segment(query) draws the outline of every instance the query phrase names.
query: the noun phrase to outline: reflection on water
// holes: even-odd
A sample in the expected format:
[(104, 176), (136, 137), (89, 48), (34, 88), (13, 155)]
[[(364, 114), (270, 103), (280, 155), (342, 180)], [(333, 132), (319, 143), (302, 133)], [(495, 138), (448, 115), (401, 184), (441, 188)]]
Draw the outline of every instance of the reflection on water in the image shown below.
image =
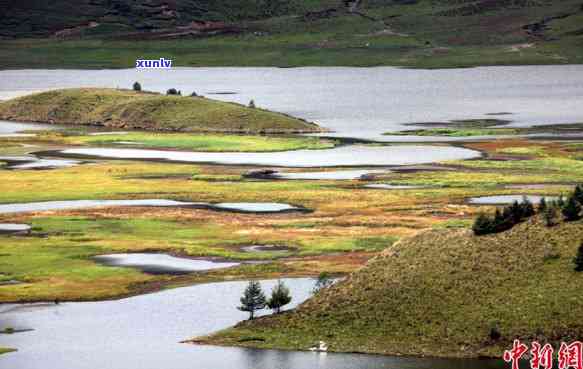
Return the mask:
[[(191, 369), (195, 368), (208, 369), (371, 369), (375, 368), (400, 369), (406, 368), (425, 369), (470, 369), (503, 368), (501, 361), (413, 359), (366, 355), (301, 352), (269, 351), (182, 344), (177, 342), (191, 337), (208, 334), (232, 325), (239, 321), (247, 318), (247, 314), (239, 311), (235, 307), (247, 282), (226, 282), (181, 288), (114, 301), (76, 303), (17, 305), (0, 305), (0, 326), (9, 326), (15, 328), (34, 328), (34, 331), (8, 335), (0, 335), (0, 346), (19, 348), (18, 352), (3, 356), (0, 360), (3, 368), (18, 369), (94, 369), (98, 368), (119, 369)], [(315, 281), (308, 278), (283, 280), (290, 289), (293, 297), (292, 306), (307, 299)], [(269, 291), (276, 281), (262, 281), (263, 290)]]
[(325, 167), (348, 166), (379, 166), (421, 164), (439, 161), (468, 159), (479, 157), (480, 153), (476, 151), (457, 147), (433, 146), (417, 146), (411, 145), (397, 146), (378, 146), (350, 145), (331, 149), (313, 150), (302, 150), (282, 152), (262, 153), (245, 153), (231, 152), (223, 153), (201, 152), (191, 152), (164, 150), (130, 149), (96, 148), (78, 148), (62, 150), (62, 154), (95, 157), (126, 159), (171, 160), (169, 161), (204, 163), (215, 163), (229, 165), (239, 165), (244, 164), (266, 166), (293, 167)]

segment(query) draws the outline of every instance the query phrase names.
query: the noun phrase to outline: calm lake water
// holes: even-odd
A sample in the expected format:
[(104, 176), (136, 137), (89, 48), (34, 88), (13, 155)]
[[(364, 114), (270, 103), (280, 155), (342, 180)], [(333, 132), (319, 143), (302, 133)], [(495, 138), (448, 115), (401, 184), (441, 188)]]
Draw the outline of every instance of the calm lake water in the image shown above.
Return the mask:
[[(14, 369), (131, 369), (135, 368), (146, 369), (312, 369), (316, 368), (339, 369), (409, 369), (470, 369), (505, 368), (501, 360), (444, 360), (397, 358), (367, 355), (271, 351), (191, 345), (177, 342), (199, 335), (204, 335), (232, 325), (246, 318), (247, 314), (235, 309), (246, 282), (226, 282), (181, 288), (114, 301), (75, 303), (19, 305), (0, 305), (0, 327), (31, 328), (35, 330), (11, 335), (0, 334), (0, 346), (17, 347), (19, 352), (3, 355), (0, 359), (0, 367)], [(294, 305), (306, 299), (315, 282), (311, 279), (285, 279), (285, 283), (291, 288)], [(275, 281), (262, 281), (264, 290), (270, 290)]]
[[(388, 67), (366, 68), (224, 68), (174, 68), (170, 70), (18, 70), (0, 71), (0, 100), (34, 91), (57, 88), (86, 86), (131, 88), (134, 81), (140, 81), (143, 89), (164, 92), (173, 86), (187, 95), (194, 91), (212, 98), (247, 104), (252, 99), (261, 107), (304, 118), (336, 131), (337, 136), (382, 139), (381, 133), (407, 128), (402, 123), (441, 121), (472, 118), (499, 118), (512, 120), (518, 125), (583, 122), (583, 65), (506, 67), (508, 66), (434, 70), (403, 69)], [(509, 111), (513, 115), (493, 116), (488, 114)], [(210, 94), (214, 92), (234, 92), (234, 94)]]

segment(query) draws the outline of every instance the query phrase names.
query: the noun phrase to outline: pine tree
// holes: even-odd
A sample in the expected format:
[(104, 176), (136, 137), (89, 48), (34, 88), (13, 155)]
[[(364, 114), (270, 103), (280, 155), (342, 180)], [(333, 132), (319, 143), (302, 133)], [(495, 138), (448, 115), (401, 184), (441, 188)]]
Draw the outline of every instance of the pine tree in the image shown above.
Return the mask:
[(573, 195), (573, 196), (578, 203), (582, 205), (583, 205), (583, 186), (581, 185), (577, 185), (574, 190)]
[(237, 307), (239, 310), (251, 313), (249, 319), (253, 320), (255, 311), (264, 309), (266, 305), (266, 299), (261, 287), (260, 283), (256, 281), (250, 281), (243, 294), (240, 300), (241, 306)]
[(581, 206), (576, 200), (574, 196), (570, 196), (562, 209), (562, 213), (566, 220), (568, 221), (572, 221), (580, 219)]
[(535, 210), (533, 205), (531, 201), (525, 196), (524, 196), (521, 204), (522, 212), (522, 216), (523, 218), (527, 218), (532, 216), (535, 215)]
[(483, 235), (491, 233), (494, 231), (493, 227), (493, 223), (492, 221), (487, 215), (483, 214), (479, 214), (474, 223), (472, 227), (473, 231), (475, 235)]
[(578, 272), (579, 272), (583, 271), (583, 243), (581, 243), (581, 244), (578, 248), (577, 254), (573, 261), (575, 263), (575, 267), (574, 270)]
[(136, 81), (133, 85), (133, 90), (136, 91), (141, 91), (142, 89), (142, 88), (140, 83)]
[(544, 214), (547, 209), (547, 203), (545, 197), (542, 197), (540, 201), (537, 209), (539, 214)]
[(275, 287), (272, 289), (271, 296), (267, 302), (267, 306), (278, 314), (281, 312), (281, 308), (291, 302), (292, 298), (289, 290), (282, 281), (278, 281)]

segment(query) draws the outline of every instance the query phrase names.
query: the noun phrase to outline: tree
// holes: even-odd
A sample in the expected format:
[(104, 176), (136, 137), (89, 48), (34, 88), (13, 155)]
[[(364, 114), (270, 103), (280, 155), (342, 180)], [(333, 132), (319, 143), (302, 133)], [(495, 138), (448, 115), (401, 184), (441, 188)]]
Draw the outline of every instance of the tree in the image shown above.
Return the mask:
[(254, 315), (255, 311), (264, 309), (266, 305), (266, 299), (261, 287), (260, 283), (256, 281), (250, 281), (244, 292), (242, 297), (240, 298), (241, 306), (237, 307), (238, 310), (249, 312), (250, 316), (249, 318), (250, 320), (254, 319)]
[(573, 196), (578, 203), (582, 205), (583, 205), (583, 186), (581, 185), (577, 185), (574, 190), (573, 195)]
[(174, 88), (171, 88), (167, 90), (167, 95), (181, 95), (181, 91), (179, 91)]
[(551, 227), (556, 224), (555, 223), (557, 216), (557, 208), (556, 206), (551, 204), (550, 206), (547, 206), (543, 214), (544, 219), (547, 227)]
[(575, 263), (575, 267), (574, 270), (578, 272), (579, 272), (583, 271), (583, 243), (581, 243), (581, 244), (578, 248), (577, 254), (573, 261)]
[(522, 201), (520, 205), (521, 205), (522, 209), (522, 217), (527, 218), (532, 216), (535, 215), (535, 210), (533, 205), (531, 201), (525, 196), (524, 196)]
[(334, 282), (332, 278), (328, 272), (321, 272), (318, 277), (312, 291), (313, 294), (317, 294), (320, 291), (331, 286)]
[(291, 302), (292, 298), (289, 290), (282, 281), (278, 280), (276, 286), (272, 289), (271, 296), (267, 302), (267, 306), (278, 314), (281, 312), (281, 308)]
[(565, 204), (562, 209), (562, 213), (566, 220), (568, 221), (572, 221), (580, 219), (581, 206), (576, 200), (574, 196), (570, 196)]
[(193, 91), (191, 95), (191, 97), (197, 97), (198, 96), (197, 93)]
[(133, 85), (133, 89), (134, 91), (138, 91), (138, 92), (142, 90), (141, 84), (140, 83), (136, 81)]
[(483, 214), (479, 214), (474, 223), (472, 227), (472, 229), (475, 235), (483, 235), (491, 233), (494, 231), (494, 226), (492, 221), (487, 215)]
[(254, 108), (252, 109), (256, 108), (256, 106), (254, 101), (253, 99), (251, 100), (250, 101), (248, 105), (249, 108)]
[(538, 208), (538, 213), (543, 214), (544, 214), (547, 209), (547, 203), (545, 197), (542, 197), (539, 203)]

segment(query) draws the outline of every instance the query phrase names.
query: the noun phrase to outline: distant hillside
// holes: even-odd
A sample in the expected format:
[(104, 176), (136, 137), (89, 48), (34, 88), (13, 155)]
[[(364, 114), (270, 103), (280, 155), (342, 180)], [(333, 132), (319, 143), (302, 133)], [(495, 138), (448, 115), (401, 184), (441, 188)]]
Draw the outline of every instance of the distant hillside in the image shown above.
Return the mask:
[(306, 349), (319, 340), (325, 340), (332, 351), (461, 357), (489, 356), (500, 357), (516, 337), (527, 341), (535, 339), (556, 344), (561, 340), (572, 341), (583, 337), (583, 299), (580, 292), (583, 284), (583, 272), (575, 272), (573, 259), (583, 238), (583, 221), (564, 223), (551, 228), (545, 227), (536, 217), (503, 233), (476, 237), (468, 230), (436, 230), (426, 231), (388, 247), (381, 255), (343, 281), (306, 302), (293, 312), (243, 322), (210, 338), (201, 339), (203, 343), (238, 345), (267, 348)]
[(151, 0), (59, 0), (55, 1), (37, 0), (0, 2), (0, 36), (9, 37), (33, 37), (64, 36), (83, 29), (85, 36), (102, 35), (138, 31), (147, 31), (187, 25), (193, 21), (204, 22), (233, 22), (244, 20), (259, 19), (293, 13), (300, 13), (331, 1), (321, 0), (306, 1), (296, 0)]
[(321, 130), (314, 124), (284, 115), (256, 108), (248, 108), (237, 104), (217, 101), (201, 97), (179, 96), (169, 96), (152, 93), (123, 90), (86, 88), (88, 89), (73, 89), (57, 90), (25, 96), (0, 103), (0, 119), (19, 121), (38, 122), (71, 125), (90, 125), (116, 128), (139, 129), (158, 131), (213, 132), (264, 133), (316, 132)]

